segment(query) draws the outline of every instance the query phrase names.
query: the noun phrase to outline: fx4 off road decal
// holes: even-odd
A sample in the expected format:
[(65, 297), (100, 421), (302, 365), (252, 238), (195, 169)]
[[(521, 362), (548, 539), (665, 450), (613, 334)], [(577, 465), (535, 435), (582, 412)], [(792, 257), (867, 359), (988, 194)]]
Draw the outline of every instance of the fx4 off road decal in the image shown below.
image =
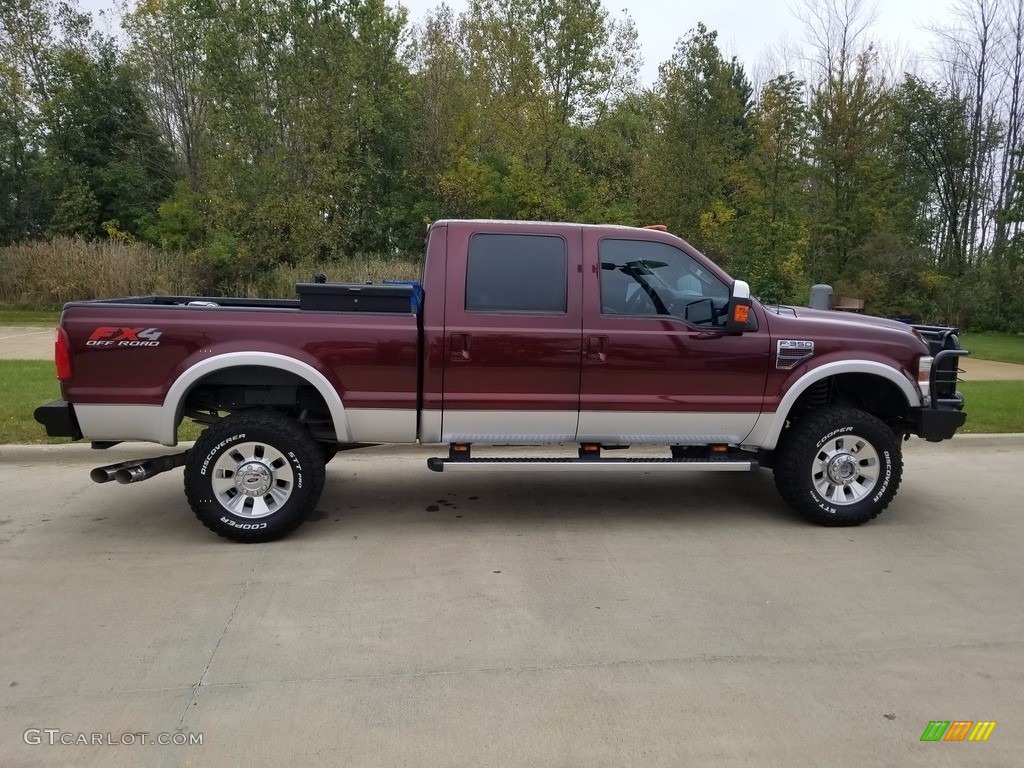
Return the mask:
[(103, 326), (95, 329), (86, 343), (87, 347), (156, 347), (160, 345), (159, 339), (162, 335), (162, 331), (156, 328)]

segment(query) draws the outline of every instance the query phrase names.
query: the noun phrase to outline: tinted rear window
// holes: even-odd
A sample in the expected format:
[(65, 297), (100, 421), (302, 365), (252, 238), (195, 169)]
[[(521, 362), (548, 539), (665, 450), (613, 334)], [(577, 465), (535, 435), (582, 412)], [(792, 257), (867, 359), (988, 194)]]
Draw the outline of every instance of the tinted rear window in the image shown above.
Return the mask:
[(566, 313), (567, 259), (565, 242), (561, 237), (533, 235), (476, 234), (471, 239), (469, 249), (466, 288), (466, 311)]

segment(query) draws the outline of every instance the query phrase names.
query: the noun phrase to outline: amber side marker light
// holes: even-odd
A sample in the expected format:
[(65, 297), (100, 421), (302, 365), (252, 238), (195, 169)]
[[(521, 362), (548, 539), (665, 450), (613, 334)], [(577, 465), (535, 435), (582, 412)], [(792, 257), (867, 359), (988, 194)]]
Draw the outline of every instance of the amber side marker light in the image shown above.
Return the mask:
[(747, 323), (749, 319), (749, 315), (750, 307), (747, 305), (737, 305), (734, 307), (733, 318), (735, 322), (742, 323)]
[(662, 232), (668, 232), (668, 227), (663, 224), (654, 224), (652, 225), (647, 225), (643, 228)]

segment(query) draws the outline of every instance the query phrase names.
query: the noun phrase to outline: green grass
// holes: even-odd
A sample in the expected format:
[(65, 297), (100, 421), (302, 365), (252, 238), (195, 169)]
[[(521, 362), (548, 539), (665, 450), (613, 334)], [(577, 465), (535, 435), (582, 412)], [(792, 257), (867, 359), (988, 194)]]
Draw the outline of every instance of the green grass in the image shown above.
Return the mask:
[(1024, 381), (973, 381), (961, 383), (958, 388), (964, 395), (968, 419), (961, 431), (971, 433), (991, 433), (1024, 432)]
[(55, 326), (59, 320), (60, 310), (40, 310), (16, 308), (0, 306), (0, 325), (19, 326)]
[(45, 433), (45, 428), (33, 420), (33, 411), (38, 406), (59, 398), (60, 394), (54, 364), (48, 361), (0, 360), (0, 443), (45, 443), (68, 442), (68, 439), (48, 438)]
[(961, 337), (961, 345), (971, 353), (971, 357), (986, 360), (1020, 364), (1024, 364), (1024, 336), (1018, 335), (987, 333), (963, 333)]

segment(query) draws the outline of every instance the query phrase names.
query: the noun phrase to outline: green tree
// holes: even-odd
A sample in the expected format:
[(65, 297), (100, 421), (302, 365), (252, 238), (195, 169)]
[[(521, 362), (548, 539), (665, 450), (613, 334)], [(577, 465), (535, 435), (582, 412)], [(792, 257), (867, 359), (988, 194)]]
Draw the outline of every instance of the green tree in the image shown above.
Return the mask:
[(940, 87), (908, 75), (895, 93), (893, 118), (899, 148), (907, 159), (904, 169), (905, 176), (924, 189), (916, 195), (921, 202), (916, 218), (927, 227), (928, 239), (938, 266), (950, 274), (957, 274), (966, 265), (971, 234), (963, 230), (968, 216), (968, 191), (971, 185), (971, 127), (966, 99), (950, 94)]
[(642, 180), (640, 211), (647, 220), (663, 222), (714, 258), (724, 260), (728, 252), (728, 233), (736, 214), (734, 198), (749, 142), (749, 118), (752, 90), (743, 68), (736, 59), (726, 60), (717, 46), (717, 33), (698, 23), (697, 28), (679, 42), (672, 59), (661, 65), (657, 90), (660, 102), (657, 130), (648, 151)]
[(438, 207), (447, 214), (544, 218), (594, 218), (620, 211), (621, 183), (587, 173), (614, 135), (614, 128), (597, 139), (617, 105), (635, 92), (639, 58), (635, 29), (629, 19), (612, 20), (597, 0), (475, 0), (457, 21), (443, 10), (426, 24), (417, 35), (418, 58), (413, 62), (429, 127), (443, 126), (444, 165), (437, 177)]
[(803, 83), (788, 74), (769, 81), (764, 87), (750, 117), (750, 151), (740, 185), (734, 198), (738, 212), (733, 231), (731, 270), (750, 282), (755, 294), (768, 301), (792, 303), (806, 301), (808, 286), (805, 261), (809, 230), (806, 192), (808, 140), (807, 112), (803, 100)]
[[(463, 49), (462, 24), (449, 6), (442, 4), (426, 16), (412, 32), (407, 61), (411, 74), (412, 106), (413, 122), (418, 128), (412, 134), (411, 173), (420, 192), (412, 204), (421, 220), (428, 221), (461, 209), (462, 204), (471, 205), (468, 201), (449, 200), (450, 205), (442, 205), (441, 179), (456, 166), (460, 159), (461, 149), (470, 143), (469, 135), (474, 128), (476, 107), (470, 82), (467, 58)], [(450, 189), (458, 197), (457, 186), (449, 180)]]
[(37, 161), (36, 153), (27, 141), (31, 121), (26, 111), (27, 95), (24, 82), (16, 69), (6, 62), (0, 62), (0, 246), (35, 233), (39, 225), (38, 198), (30, 188), (31, 170)]
[(165, 143), (172, 151), (178, 166), (178, 176), (186, 178), (194, 188), (199, 184), (199, 149), (204, 126), (206, 93), (202, 85), (202, 68), (206, 53), (206, 36), (219, 7), (208, 0), (144, 0), (137, 4), (132, 12), (125, 14), (123, 24), (131, 43), (129, 54), (131, 62), (140, 74), (140, 80), (144, 86), (148, 110)]
[(113, 41), (96, 36), (90, 50), (65, 49), (53, 57), (48, 100), (43, 104), (42, 117), (46, 132), (41, 141), (45, 151), (45, 177), (56, 201), (52, 233), (97, 235), (105, 231), (104, 222), (114, 222), (116, 227), (137, 234), (152, 221), (158, 204), (170, 191), (172, 180), (171, 159), (146, 112), (132, 71), (121, 61)]
[(114, 40), (91, 30), (91, 19), (70, 3), (57, 3), (50, 0), (16, 0), (0, 7), (0, 107), (4, 174), (10, 177), (14, 192), (5, 194), (3, 208), (19, 217), (6, 227), (9, 238), (50, 234), (99, 235), (106, 231), (105, 222), (116, 230), (137, 234), (154, 215), (157, 204), (170, 190), (169, 157), (150, 121), (138, 89), (134, 71), (124, 63)]
[(887, 164), (884, 141), (884, 121), (888, 102), (885, 92), (872, 72), (877, 60), (873, 50), (857, 54), (843, 50), (827, 78), (813, 87), (809, 112), (812, 129), (812, 236), (809, 267), (813, 281), (834, 281), (848, 269), (854, 267), (854, 257), (873, 232), (885, 229), (891, 209), (894, 176)]
[(392, 252), (415, 242), (408, 204), (411, 119), (409, 75), (396, 56), (405, 22), (404, 11), (393, 11), (380, 0), (293, 0), (287, 3), (266, 3), (243, 0), (225, 6), (211, 23), (206, 37), (202, 76), (206, 127), (200, 152), (201, 188), (209, 199), (209, 229), (229, 232), (239, 243), (239, 263), (253, 274), (272, 264), (306, 258), (326, 259), (368, 252)]

